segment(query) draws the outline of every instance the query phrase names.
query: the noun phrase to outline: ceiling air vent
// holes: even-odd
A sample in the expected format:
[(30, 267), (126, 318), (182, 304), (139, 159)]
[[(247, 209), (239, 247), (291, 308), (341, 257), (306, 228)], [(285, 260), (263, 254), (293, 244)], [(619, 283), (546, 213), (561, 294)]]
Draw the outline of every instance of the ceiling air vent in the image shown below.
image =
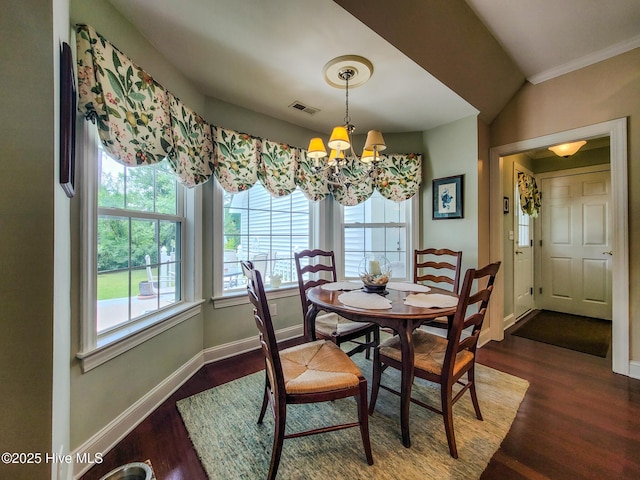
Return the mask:
[(289, 107), (306, 113), (312, 115), (316, 113), (321, 110), (316, 108), (308, 106), (298, 101), (294, 101), (293, 103), (289, 105)]

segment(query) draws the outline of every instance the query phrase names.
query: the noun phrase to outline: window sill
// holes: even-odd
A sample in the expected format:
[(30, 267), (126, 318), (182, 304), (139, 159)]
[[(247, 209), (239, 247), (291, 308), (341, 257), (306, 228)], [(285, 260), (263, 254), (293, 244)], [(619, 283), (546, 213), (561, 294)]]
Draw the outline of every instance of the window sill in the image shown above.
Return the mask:
[(161, 319), (157, 316), (132, 324), (129, 329), (121, 330), (102, 337), (98, 340), (98, 346), (91, 350), (77, 353), (76, 357), (81, 361), (82, 370), (84, 374), (123, 353), (134, 348), (139, 345), (174, 326), (202, 312), (203, 299), (199, 301), (184, 303), (163, 311)]
[[(250, 303), (249, 302), (248, 296), (245, 289), (245, 291), (218, 297), (212, 297), (213, 304), (215, 309), (246, 304)], [(300, 295), (297, 286), (289, 285), (291, 286), (286, 286), (276, 289), (266, 289), (267, 299), (275, 299), (296, 296)]]

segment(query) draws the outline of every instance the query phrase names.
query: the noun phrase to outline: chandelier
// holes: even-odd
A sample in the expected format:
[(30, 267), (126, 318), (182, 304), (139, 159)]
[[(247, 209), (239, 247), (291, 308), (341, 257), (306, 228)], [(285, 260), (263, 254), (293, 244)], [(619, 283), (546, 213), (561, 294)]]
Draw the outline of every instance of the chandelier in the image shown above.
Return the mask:
[[(322, 138), (316, 137), (310, 139), (307, 156), (314, 159), (314, 166), (318, 171), (328, 170), (328, 182), (340, 185), (347, 183), (347, 178), (342, 170), (349, 162), (357, 161), (370, 166), (366, 171), (366, 175), (375, 175), (376, 168), (372, 168), (380, 159), (380, 152), (387, 148), (381, 132), (376, 130), (369, 130), (362, 153), (358, 158), (355, 152), (352, 137), (355, 127), (351, 122), (349, 111), (349, 86), (356, 87), (366, 82), (370, 77), (373, 71), (373, 66), (368, 60), (359, 56), (349, 55), (335, 58), (327, 63), (324, 68), (325, 80), (332, 86), (345, 89), (345, 111), (344, 124), (334, 127), (327, 145), (331, 151), (328, 154)], [(326, 162), (322, 163), (326, 156)]]

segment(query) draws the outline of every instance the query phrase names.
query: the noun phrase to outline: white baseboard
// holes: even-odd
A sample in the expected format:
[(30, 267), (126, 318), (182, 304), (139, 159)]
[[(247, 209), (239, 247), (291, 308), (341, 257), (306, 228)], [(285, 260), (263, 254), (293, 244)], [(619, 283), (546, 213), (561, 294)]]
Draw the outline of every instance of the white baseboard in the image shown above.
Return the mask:
[[(103, 456), (119, 442), (203, 366), (203, 356), (200, 352), (140, 399), (80, 446), (72, 452), (72, 458), (96, 458), (97, 453)], [(74, 463), (73, 468), (74, 478), (79, 479), (94, 464), (82, 464)]]
[(629, 366), (629, 377), (636, 379), (640, 379), (640, 361), (630, 361)]
[(492, 340), (489, 327), (480, 333), (478, 340), (478, 346), (479, 348), (483, 346)]
[[(259, 348), (258, 338), (256, 336), (204, 350), (197, 354), (186, 363), (94, 435), (72, 452), (72, 458), (96, 458), (96, 454), (105, 455), (109, 451), (200, 369), (204, 364), (213, 362)], [(301, 336), (303, 332), (302, 324), (276, 331), (278, 342)], [(94, 464), (83, 464), (73, 463), (73, 477), (78, 480)]]
[(511, 313), (503, 319), (503, 330), (505, 331), (516, 323), (516, 321), (515, 317), (513, 313)]
[[(207, 349), (203, 350), (203, 359), (205, 364), (213, 362), (258, 349), (260, 347), (257, 334), (255, 337), (247, 338)], [(278, 342), (302, 336), (303, 334), (303, 325), (296, 325), (291, 327), (286, 328), (276, 331), (276, 337)]]

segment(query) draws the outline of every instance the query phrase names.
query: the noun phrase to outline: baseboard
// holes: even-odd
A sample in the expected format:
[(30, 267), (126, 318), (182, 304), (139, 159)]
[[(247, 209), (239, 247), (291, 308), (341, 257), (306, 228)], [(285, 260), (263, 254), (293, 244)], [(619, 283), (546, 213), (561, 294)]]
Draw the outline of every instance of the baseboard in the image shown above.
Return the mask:
[(491, 329), (487, 328), (480, 333), (478, 340), (478, 347), (480, 348), (491, 341), (492, 340), (490, 330)]
[(638, 361), (630, 361), (629, 366), (629, 376), (632, 378), (636, 379), (640, 379), (640, 362)]
[(513, 313), (511, 313), (503, 319), (503, 330), (505, 331), (516, 323), (516, 321), (515, 317)]
[[(208, 348), (203, 351), (203, 359), (205, 364), (217, 361), (254, 350), (260, 347), (257, 335), (255, 337), (247, 338), (233, 342), (227, 343), (219, 346)], [(303, 329), (302, 325), (296, 325), (294, 326), (282, 329), (276, 331), (276, 337), (278, 342), (302, 336), (303, 334)]]
[[(96, 458), (96, 454), (105, 455), (109, 451), (178, 389), (205, 364), (217, 361), (259, 348), (257, 336), (214, 347), (201, 351), (186, 363), (94, 435), (72, 452), (72, 458)], [(303, 336), (303, 325), (297, 325), (276, 331), (276, 338), (281, 341)], [(73, 468), (73, 476), (77, 480), (94, 465), (74, 463)]]
[[(203, 354), (200, 352), (140, 399), (71, 453), (72, 458), (96, 458), (96, 454), (101, 453), (103, 457), (110, 450), (138, 425), (203, 366)], [(74, 463), (73, 468), (73, 476), (77, 479), (94, 465)]]

